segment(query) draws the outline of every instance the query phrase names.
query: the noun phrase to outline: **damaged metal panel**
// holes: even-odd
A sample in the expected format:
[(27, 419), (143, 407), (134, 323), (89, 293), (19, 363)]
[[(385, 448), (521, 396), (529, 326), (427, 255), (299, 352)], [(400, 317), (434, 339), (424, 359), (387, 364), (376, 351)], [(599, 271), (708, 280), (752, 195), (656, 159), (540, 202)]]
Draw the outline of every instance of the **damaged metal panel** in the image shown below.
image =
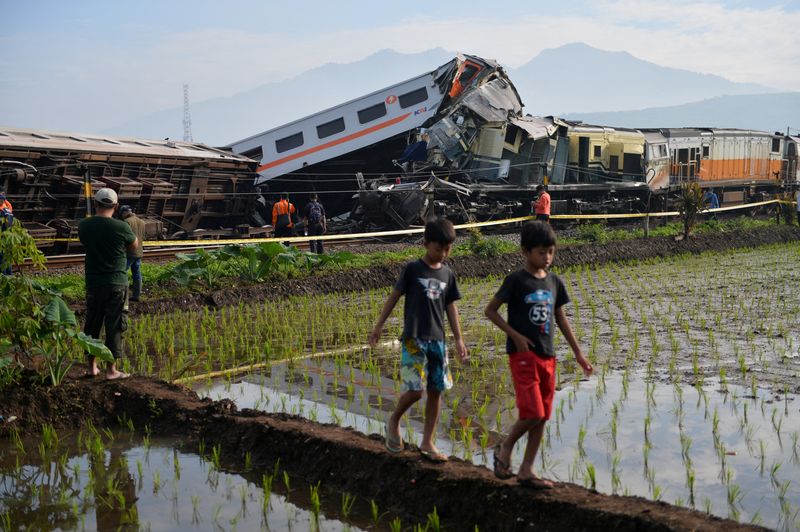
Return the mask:
[(491, 81), (477, 88), (465, 95), (460, 104), (474, 112), (486, 122), (506, 122), (510, 116), (515, 116), (522, 112), (522, 103), (516, 91), (510, 81), (498, 78)]

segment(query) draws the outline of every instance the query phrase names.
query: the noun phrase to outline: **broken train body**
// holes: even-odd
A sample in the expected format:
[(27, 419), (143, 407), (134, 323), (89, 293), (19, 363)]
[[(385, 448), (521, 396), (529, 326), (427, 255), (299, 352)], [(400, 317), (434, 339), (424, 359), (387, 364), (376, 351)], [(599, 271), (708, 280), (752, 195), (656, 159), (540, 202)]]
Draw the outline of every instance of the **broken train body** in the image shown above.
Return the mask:
[(537, 184), (546, 183), (553, 199), (553, 212), (639, 212), (667, 207), (669, 195), (685, 181), (697, 181), (703, 188), (718, 187), (723, 203), (742, 202), (798, 184), (798, 138), (756, 131), (704, 128), (631, 129), (606, 127), (523, 115), (523, 104), (511, 80), (498, 63), (469, 55), (461, 55), (435, 70), (296, 121), (231, 144), (232, 151), (259, 161), (257, 184), (270, 193), (288, 191), (302, 204), (305, 194), (317, 191), (332, 214), (345, 214), (352, 225), (360, 227), (403, 227), (420, 223), (431, 211), (458, 221), (483, 220), (529, 213)]

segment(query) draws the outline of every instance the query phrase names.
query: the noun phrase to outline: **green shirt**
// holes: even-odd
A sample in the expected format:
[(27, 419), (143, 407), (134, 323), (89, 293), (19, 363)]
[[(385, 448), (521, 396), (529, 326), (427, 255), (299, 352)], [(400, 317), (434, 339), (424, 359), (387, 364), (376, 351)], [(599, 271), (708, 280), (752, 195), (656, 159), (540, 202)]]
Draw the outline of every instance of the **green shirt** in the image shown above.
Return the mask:
[(134, 242), (136, 237), (127, 223), (116, 219), (98, 216), (92, 216), (81, 221), (78, 226), (79, 239), (84, 246), (86, 251), (85, 264), (85, 279), (87, 287), (96, 287), (106, 285), (116, 285), (127, 286), (128, 282), (126, 266), (126, 247)]

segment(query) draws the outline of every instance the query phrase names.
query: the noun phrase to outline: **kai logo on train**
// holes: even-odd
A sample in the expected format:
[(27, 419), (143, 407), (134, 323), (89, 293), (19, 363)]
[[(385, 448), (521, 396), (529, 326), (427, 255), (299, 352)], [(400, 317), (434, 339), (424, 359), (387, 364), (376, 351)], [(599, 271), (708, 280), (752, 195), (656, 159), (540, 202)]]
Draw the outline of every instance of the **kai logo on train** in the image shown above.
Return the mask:
[(414, 115), (418, 115), (420, 114), (428, 111), (428, 107), (426, 106), (424, 106), (414, 111)]

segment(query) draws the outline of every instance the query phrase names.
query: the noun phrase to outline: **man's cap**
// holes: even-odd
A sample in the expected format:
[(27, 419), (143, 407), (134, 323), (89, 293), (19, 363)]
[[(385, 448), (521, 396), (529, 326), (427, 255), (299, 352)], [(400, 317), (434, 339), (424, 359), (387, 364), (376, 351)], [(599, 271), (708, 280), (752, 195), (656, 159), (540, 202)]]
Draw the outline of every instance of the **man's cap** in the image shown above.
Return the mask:
[(124, 205), (120, 207), (120, 214), (122, 215), (133, 212), (132, 211), (132, 207), (129, 205)]
[(94, 200), (98, 203), (106, 207), (111, 207), (117, 204), (118, 200), (117, 193), (113, 189), (109, 188), (101, 188), (95, 195)]
[(5, 196), (4, 192), (0, 192), (0, 201), (4, 201), (6, 200), (6, 196)]

